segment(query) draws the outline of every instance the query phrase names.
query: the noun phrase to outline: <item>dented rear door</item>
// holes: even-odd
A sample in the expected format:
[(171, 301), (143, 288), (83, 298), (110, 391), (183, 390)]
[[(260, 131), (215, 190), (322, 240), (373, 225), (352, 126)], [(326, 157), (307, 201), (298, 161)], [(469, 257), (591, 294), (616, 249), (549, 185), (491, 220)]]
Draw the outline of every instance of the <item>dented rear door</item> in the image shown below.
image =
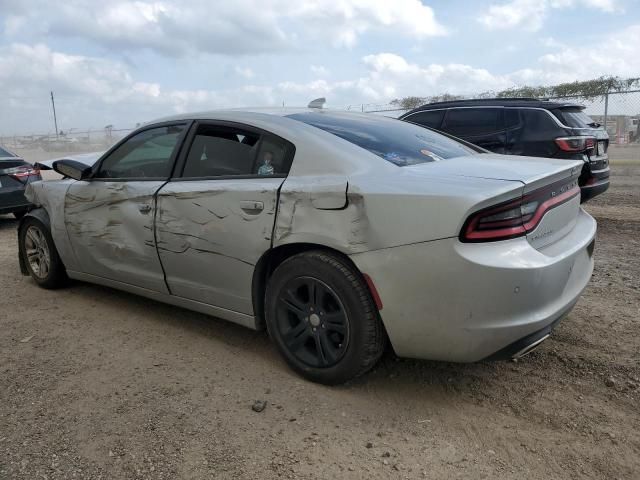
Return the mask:
[(156, 230), (159, 254), (166, 273), (167, 283), (172, 294), (249, 315), (253, 314), (251, 287), (255, 266), (262, 254), (270, 248), (277, 203), (277, 192), (282, 180), (278, 178), (259, 179), (231, 179), (170, 182), (160, 190), (158, 197), (158, 213)]
[(253, 314), (252, 283), (255, 266), (262, 255), (271, 248), (279, 191), (289, 169), (293, 153), (292, 145), (280, 138), (249, 126), (219, 122), (201, 122), (197, 127), (185, 156), (180, 174), (162, 187), (157, 197), (156, 237), (158, 250), (171, 294), (248, 315)]

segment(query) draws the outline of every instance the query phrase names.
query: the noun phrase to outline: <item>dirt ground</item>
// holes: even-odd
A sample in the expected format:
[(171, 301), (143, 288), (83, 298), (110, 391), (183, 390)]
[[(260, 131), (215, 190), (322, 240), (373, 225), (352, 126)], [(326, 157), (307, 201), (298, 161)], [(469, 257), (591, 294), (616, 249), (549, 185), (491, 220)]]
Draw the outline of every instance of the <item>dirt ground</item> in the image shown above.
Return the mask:
[[(612, 189), (586, 207), (599, 220), (595, 275), (578, 305), (539, 349), (521, 361), (465, 365), (396, 359), (390, 352), (373, 372), (345, 386), (329, 388), (302, 381), (283, 364), (265, 334), (106, 288), (78, 283), (63, 291), (43, 291), (20, 274), (17, 261), (16, 222), (7, 216), (0, 219), (0, 478), (42, 479), (227, 478), (337, 478), (640, 479), (640, 164), (613, 166)], [(267, 408), (259, 414), (250, 409), (255, 400), (267, 400)]]

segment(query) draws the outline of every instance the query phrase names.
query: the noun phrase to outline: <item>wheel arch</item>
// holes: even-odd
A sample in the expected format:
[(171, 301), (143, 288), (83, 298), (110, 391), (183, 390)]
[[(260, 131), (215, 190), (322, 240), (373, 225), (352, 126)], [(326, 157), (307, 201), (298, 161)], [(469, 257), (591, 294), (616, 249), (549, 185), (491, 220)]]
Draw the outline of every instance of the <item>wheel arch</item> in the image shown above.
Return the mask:
[(348, 255), (336, 249), (320, 244), (302, 243), (291, 243), (278, 246), (266, 251), (258, 261), (254, 270), (252, 282), (252, 300), (257, 329), (265, 329), (264, 306), (264, 302), (267, 284), (270, 277), (278, 266), (287, 259), (297, 254), (314, 250), (320, 250), (334, 254), (347, 262), (354, 270), (360, 274), (371, 294), (370, 286), (364, 275), (358, 268)]
[[(20, 236), (26, 222), (30, 218), (34, 218), (41, 222), (46, 227), (50, 229), (51, 227), (49, 215), (45, 209), (40, 207), (31, 210), (20, 219), (18, 226), (18, 235)], [(19, 253), (19, 264), (21, 273), (25, 276), (29, 275), (25, 262), (24, 256), (25, 258), (22, 242), (18, 241)]]

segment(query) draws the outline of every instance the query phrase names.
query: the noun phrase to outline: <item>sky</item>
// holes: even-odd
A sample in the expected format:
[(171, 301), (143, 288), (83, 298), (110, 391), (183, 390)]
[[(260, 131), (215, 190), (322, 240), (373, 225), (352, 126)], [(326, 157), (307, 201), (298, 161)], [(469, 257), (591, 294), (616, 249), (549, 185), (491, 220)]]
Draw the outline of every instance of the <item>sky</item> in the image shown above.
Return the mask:
[(395, 98), (412, 95), (425, 96), (447, 93), (466, 95), (516, 86), (550, 84), (595, 78), (602, 75), (640, 76), (640, 0), (477, 0), (473, 1), (367, 0), (178, 0), (98, 1), (0, 0), (0, 135), (53, 132), (50, 91), (54, 92), (60, 130), (101, 128), (108, 124), (123, 128), (173, 113), (232, 107), (282, 105), (303, 106), (316, 97), (326, 96), (328, 106), (336, 108), (359, 108), (360, 104), (385, 104)]

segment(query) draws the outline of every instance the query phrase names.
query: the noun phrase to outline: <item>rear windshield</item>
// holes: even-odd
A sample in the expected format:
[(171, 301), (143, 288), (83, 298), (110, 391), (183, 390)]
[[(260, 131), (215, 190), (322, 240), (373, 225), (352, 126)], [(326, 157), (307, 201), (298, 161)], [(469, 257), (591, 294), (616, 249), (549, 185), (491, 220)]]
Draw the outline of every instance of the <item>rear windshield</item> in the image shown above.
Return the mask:
[(562, 108), (554, 111), (555, 114), (564, 125), (575, 128), (596, 128), (600, 125), (592, 119), (580, 108)]
[(462, 156), (475, 155), (476, 151), (454, 140), (420, 126), (398, 120), (373, 115), (369, 116), (320, 112), (307, 112), (288, 115), (288, 117), (305, 123), (326, 131), (369, 151), (398, 166), (407, 166)]
[(0, 148), (0, 157), (15, 157), (15, 155), (1, 147)]

